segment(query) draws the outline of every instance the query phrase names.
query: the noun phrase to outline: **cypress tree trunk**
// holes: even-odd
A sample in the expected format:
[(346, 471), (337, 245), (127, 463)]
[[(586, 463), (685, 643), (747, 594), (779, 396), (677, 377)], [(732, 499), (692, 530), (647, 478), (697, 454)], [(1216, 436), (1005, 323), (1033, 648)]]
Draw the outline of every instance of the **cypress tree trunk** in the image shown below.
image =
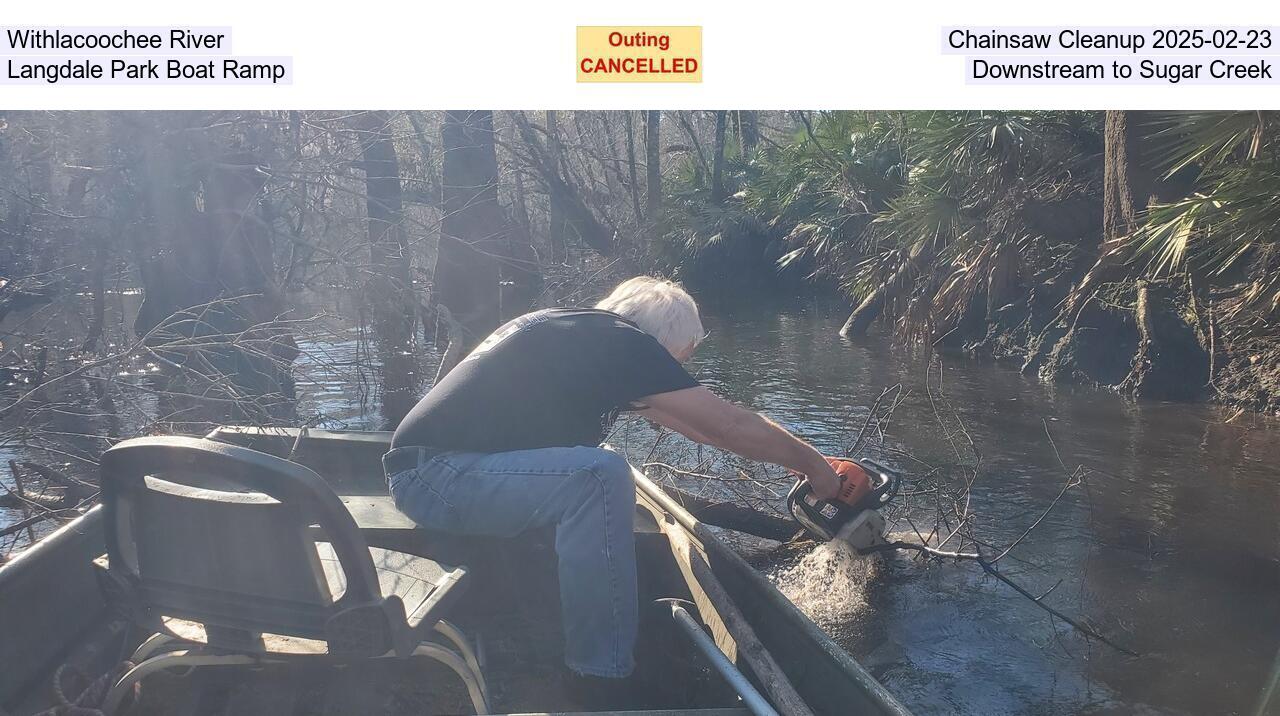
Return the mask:
[(637, 223), (641, 222), (643, 217), (638, 177), (634, 123), (634, 113), (629, 110), (625, 112), (626, 122), (626, 143), (630, 189), (633, 205), (633, 210)]
[(291, 331), (275, 322), (286, 306), (275, 280), (273, 244), (258, 210), (266, 178), (257, 155), (247, 152), (227, 153), (201, 125), (208, 117), (198, 113), (168, 113), (161, 115), (133, 115), (125, 119), (136, 153), (141, 212), (146, 229), (132, 236), (145, 296), (135, 319), (135, 332), (147, 337), (154, 350), (169, 362), (172, 403), (167, 410), (189, 410), (192, 400), (202, 411), (186, 413), (194, 419), (223, 420), (227, 418), (263, 420), (292, 414), (293, 384), (291, 364), (298, 354)]
[(436, 300), (447, 308), (456, 320), (462, 335), (450, 335), (450, 343), (461, 342), (467, 350), (497, 327), (501, 317), (499, 258), (505, 254), (509, 226), (498, 200), (498, 175), (492, 111), (446, 111), (442, 131), (442, 209), (441, 236), (434, 282)]
[(1104, 137), (1105, 147), (1103, 214), (1104, 245), (1134, 231), (1138, 225), (1138, 213), (1146, 208), (1155, 188), (1155, 175), (1142, 164), (1139, 147), (1140, 138), (1133, 124), (1133, 113), (1124, 111), (1106, 111), (1105, 116)]
[(1154, 200), (1173, 200), (1186, 190), (1175, 182), (1163, 182), (1143, 156), (1143, 138), (1138, 120), (1140, 113), (1108, 110), (1105, 117), (1102, 241), (1096, 262), (1070, 295), (1056, 325), (1051, 325), (1030, 356), (1024, 370), (1038, 366), (1041, 377), (1050, 380), (1074, 379), (1115, 387), (1129, 393), (1163, 399), (1187, 399), (1201, 394), (1208, 380), (1208, 353), (1198, 344), (1195, 331), (1178, 312), (1175, 293), (1167, 286), (1138, 281), (1133, 311), (1115, 310), (1114, 301), (1092, 300), (1110, 291), (1135, 289), (1127, 283), (1131, 272), (1121, 251), (1124, 239), (1142, 226), (1143, 213)]
[(1157, 176), (1143, 163), (1140, 149), (1141, 137), (1134, 121), (1138, 113), (1125, 111), (1107, 111), (1105, 115), (1104, 133), (1103, 234), (1096, 262), (1070, 297), (1064, 312), (1074, 322), (1085, 299), (1102, 284), (1122, 277), (1125, 272), (1124, 262), (1116, 253), (1117, 241), (1134, 231), (1139, 225), (1139, 216), (1147, 207), (1158, 188)]
[(645, 219), (651, 225), (659, 221), (661, 217), (662, 205), (662, 198), (660, 134), (661, 111), (651, 110), (646, 112), (645, 134), (646, 140), (647, 203)]
[(402, 187), (398, 159), (390, 126), (392, 118), (388, 112), (365, 112), (359, 116), (363, 166), (366, 177), (366, 202), (370, 264), (370, 277), (365, 287), (365, 294), (372, 321), (382, 371), (382, 414), (388, 429), (397, 425), (417, 399), (419, 383), (412, 346), (417, 313), (417, 301), (413, 291), (408, 243), (404, 227)]
[(758, 116), (756, 111), (741, 110), (737, 112), (739, 135), (743, 155), (747, 156), (754, 152), (759, 142)]
[[(567, 255), (567, 245), (571, 226), (566, 213), (562, 196), (556, 192), (549, 192), (549, 239), (552, 262), (563, 263)], [(549, 109), (546, 113), (546, 128), (548, 140), (548, 152), (554, 167), (558, 172), (561, 154), (557, 112)]]
[(715, 138), (713, 152), (713, 160), (711, 190), (711, 202), (718, 204), (723, 202), (726, 192), (723, 180), (725, 157), (727, 111), (721, 110), (715, 113)]

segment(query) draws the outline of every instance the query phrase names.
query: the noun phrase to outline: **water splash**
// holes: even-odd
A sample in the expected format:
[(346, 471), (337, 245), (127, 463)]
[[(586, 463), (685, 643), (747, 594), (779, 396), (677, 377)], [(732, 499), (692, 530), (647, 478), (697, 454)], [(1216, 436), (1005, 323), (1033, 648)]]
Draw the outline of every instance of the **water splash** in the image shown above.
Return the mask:
[(867, 608), (867, 587), (877, 575), (879, 561), (873, 557), (860, 556), (844, 541), (836, 540), (820, 545), (793, 566), (779, 571), (774, 576), (774, 580), (781, 592), (820, 626), (827, 628), (844, 625), (856, 618)]

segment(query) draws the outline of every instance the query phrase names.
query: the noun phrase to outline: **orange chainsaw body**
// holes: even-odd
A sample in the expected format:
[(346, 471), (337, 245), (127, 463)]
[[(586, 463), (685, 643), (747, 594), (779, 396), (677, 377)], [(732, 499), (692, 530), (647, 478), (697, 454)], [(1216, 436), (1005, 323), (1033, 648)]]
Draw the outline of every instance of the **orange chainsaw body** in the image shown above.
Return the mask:
[(888, 504), (897, 493), (901, 478), (898, 474), (878, 462), (867, 458), (851, 459), (827, 457), (828, 462), (840, 480), (840, 488), (835, 498), (821, 501), (815, 497), (808, 482), (799, 475), (787, 498), (788, 508), (795, 519), (816, 538), (827, 540), (834, 539), (841, 529), (867, 510), (874, 510)]

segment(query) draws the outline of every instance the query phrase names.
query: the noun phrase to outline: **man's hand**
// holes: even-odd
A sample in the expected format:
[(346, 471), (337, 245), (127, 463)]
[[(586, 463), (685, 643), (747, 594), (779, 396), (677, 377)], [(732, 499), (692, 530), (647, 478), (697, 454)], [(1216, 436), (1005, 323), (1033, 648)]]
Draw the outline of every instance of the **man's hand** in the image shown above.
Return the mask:
[(819, 467), (815, 467), (812, 472), (805, 473), (804, 478), (810, 485), (816, 498), (820, 500), (829, 500), (838, 496), (842, 480), (835, 472), (829, 463), (824, 459)]

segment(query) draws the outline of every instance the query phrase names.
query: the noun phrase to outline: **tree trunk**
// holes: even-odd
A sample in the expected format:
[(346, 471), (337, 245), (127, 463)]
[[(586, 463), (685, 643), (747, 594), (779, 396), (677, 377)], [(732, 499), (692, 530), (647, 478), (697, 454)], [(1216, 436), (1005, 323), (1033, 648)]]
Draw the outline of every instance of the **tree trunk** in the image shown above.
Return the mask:
[[(1133, 120), (1135, 113), (1126, 111), (1106, 111), (1104, 118), (1104, 148), (1102, 238), (1094, 264), (1079, 283), (1068, 293), (1057, 316), (1038, 337), (1023, 366), (1023, 372), (1038, 371), (1043, 379), (1057, 381), (1062, 376), (1077, 376), (1081, 369), (1077, 357), (1083, 353), (1075, 346), (1077, 331), (1094, 295), (1102, 285), (1123, 277), (1126, 265), (1115, 253), (1116, 241), (1137, 227), (1138, 217), (1153, 192), (1154, 175), (1143, 169), (1139, 157), (1139, 137)], [(1085, 322), (1084, 329), (1097, 334), (1097, 327)], [(1098, 375), (1085, 375), (1084, 379), (1099, 382)], [(1090, 314), (1091, 319), (1098, 318), (1099, 311), (1095, 309)]]
[(722, 203), (726, 195), (723, 175), (724, 171), (727, 116), (727, 111), (721, 110), (715, 112), (715, 138), (713, 152), (713, 160), (711, 188), (711, 201), (715, 204)]
[(1106, 111), (1105, 116), (1104, 138), (1105, 144), (1103, 214), (1104, 244), (1131, 233), (1138, 225), (1137, 214), (1144, 209), (1151, 194), (1152, 178), (1149, 172), (1143, 170), (1138, 162), (1137, 139), (1128, 111)]
[(653, 225), (660, 221), (662, 208), (662, 196), (660, 130), (661, 116), (661, 111), (649, 110), (646, 114), (645, 130), (646, 142), (647, 204), (645, 220), (648, 224)]
[(738, 118), (739, 137), (744, 158), (755, 151), (759, 143), (758, 115), (756, 111), (739, 110), (737, 114)]
[(1126, 270), (1124, 261), (1117, 253), (1118, 241), (1138, 228), (1141, 212), (1145, 210), (1157, 189), (1157, 176), (1143, 163), (1140, 148), (1141, 138), (1135, 120), (1139, 113), (1124, 111), (1107, 111), (1105, 115), (1104, 134), (1103, 237), (1096, 262), (1069, 298), (1064, 313), (1070, 323), (1074, 323), (1085, 301), (1100, 285), (1121, 278)]
[(883, 285), (864, 299), (854, 310), (843, 325), (839, 332), (840, 336), (847, 338), (859, 337), (864, 335), (875, 320), (882, 314), (886, 301), (887, 288)]
[(394, 428), (413, 405), (418, 395), (419, 382), (413, 343), (417, 312), (417, 301), (413, 291), (409, 247), (404, 225), (402, 188), (398, 159), (390, 126), (393, 118), (388, 112), (376, 111), (359, 114), (363, 167), (365, 171), (370, 269), (365, 291), (381, 364), (383, 420), (387, 428)]
[[(93, 352), (102, 336), (105, 324), (105, 274), (107, 267), (109, 253), (107, 249), (108, 237), (86, 233), (85, 240), (92, 245), (90, 253), (93, 257), (89, 278), (89, 290), (92, 300), (86, 336), (81, 345), (81, 351)], [(82, 171), (74, 175), (68, 183), (65, 211), (68, 216), (77, 216), (82, 213), (90, 179), (89, 173)], [(59, 242), (64, 246), (70, 246), (76, 239), (75, 230), (68, 224), (60, 233)]]
[(46, 275), (59, 263), (58, 251), (61, 247), (55, 245), (53, 231), (55, 220), (53, 178), (53, 128), (46, 122), (33, 122), (28, 129), (31, 137), (26, 162), (30, 185), (30, 212), (27, 218), (27, 231), (30, 237), (32, 273)]
[(1008, 245), (1001, 245), (996, 250), (992, 269), (987, 279), (987, 290), (985, 316), (988, 322), (995, 320), (996, 313), (1015, 296), (1020, 272), (1020, 259), (1017, 249)]
[(626, 178), (614, 120), (614, 112), (601, 112), (596, 114), (603, 129), (607, 142), (607, 156), (612, 157), (609, 161), (602, 161), (607, 190), (611, 196), (616, 196), (626, 183)]
[[(500, 323), (528, 312), (536, 302), (543, 288), (543, 281), (538, 253), (534, 245), (534, 236), (522, 203), (523, 187), (517, 187), (517, 206), (499, 206), (506, 221), (506, 248), (499, 266), (500, 294)], [(503, 127), (505, 146), (513, 146), (518, 128), (516, 121), (509, 121)], [(500, 178), (501, 172), (500, 168), (495, 177)]]
[(508, 221), (498, 199), (498, 175), (492, 111), (446, 111), (442, 131), (442, 209), (441, 236), (434, 281), (436, 301), (447, 307), (461, 328), (462, 335), (450, 335), (450, 342), (460, 341), (468, 350), (497, 327), (501, 316), (500, 275), (499, 262), (507, 246)]
[[(567, 255), (567, 246), (571, 225), (567, 218), (562, 196), (557, 192), (549, 192), (549, 240), (552, 262), (563, 263)], [(561, 159), (561, 145), (559, 135), (557, 111), (549, 109), (546, 113), (546, 125), (548, 152), (554, 167), (558, 172)]]
[(634, 122), (634, 113), (629, 110), (625, 112), (626, 122), (626, 144), (630, 189), (633, 205), (633, 212), (637, 223), (641, 222), (643, 217), (638, 176)]
[(1143, 281), (1138, 282), (1134, 316), (1139, 338), (1130, 373), (1121, 388), (1134, 395), (1155, 399), (1188, 401), (1200, 398), (1208, 386), (1210, 374), (1210, 360), (1195, 331), (1177, 311), (1177, 304), (1169, 286)]
[(878, 287), (857, 306), (840, 330), (839, 335), (846, 338), (862, 337), (875, 320), (879, 318), (888, 302), (896, 298), (909, 283), (907, 279), (910, 273), (931, 257), (932, 252), (921, 244), (913, 248), (911, 253), (904, 262), (885, 283)]
[[(266, 178), (256, 155), (248, 152), (225, 153), (209, 131), (198, 127), (207, 117), (197, 114), (133, 115), (124, 120), (137, 145), (141, 210), (146, 230), (135, 233), (135, 248), (145, 295), (134, 328), (168, 364), (178, 394), (187, 389), (190, 400), (209, 409), (209, 420), (288, 418), (292, 413), (293, 383), (291, 365), (298, 353), (291, 331), (276, 321), (284, 311), (284, 299), (275, 283), (274, 252), (269, 231), (257, 212)], [(199, 347), (172, 341), (193, 340)]]

